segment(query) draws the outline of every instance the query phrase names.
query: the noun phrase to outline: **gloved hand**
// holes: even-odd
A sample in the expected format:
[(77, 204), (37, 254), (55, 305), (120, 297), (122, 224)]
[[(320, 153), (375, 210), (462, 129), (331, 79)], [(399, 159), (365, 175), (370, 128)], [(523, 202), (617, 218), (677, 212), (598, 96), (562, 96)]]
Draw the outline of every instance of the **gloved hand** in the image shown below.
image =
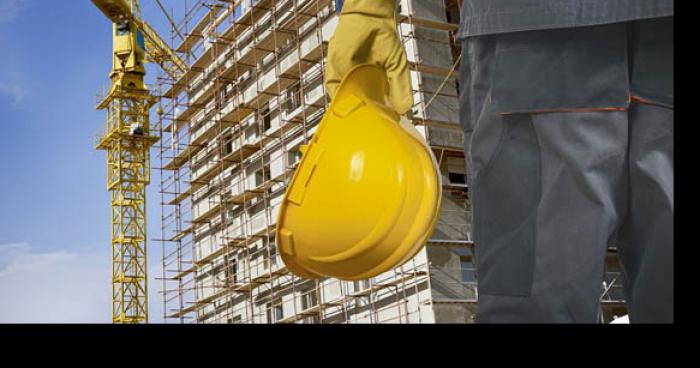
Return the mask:
[(390, 101), (396, 111), (402, 115), (409, 111), (413, 105), (413, 96), (406, 53), (398, 33), (395, 15), (396, 0), (346, 0), (343, 7), (338, 26), (329, 43), (327, 68), (325, 72), (326, 80), (326, 88), (331, 98), (333, 98), (341, 80), (348, 71), (358, 64), (369, 63), (382, 67), (386, 70), (389, 87), (389, 95)]

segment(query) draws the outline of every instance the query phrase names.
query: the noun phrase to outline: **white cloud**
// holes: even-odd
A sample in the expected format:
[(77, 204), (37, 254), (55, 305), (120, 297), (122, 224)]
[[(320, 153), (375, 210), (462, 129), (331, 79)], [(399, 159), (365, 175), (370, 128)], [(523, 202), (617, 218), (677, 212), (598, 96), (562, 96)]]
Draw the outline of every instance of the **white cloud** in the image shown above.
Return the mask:
[(0, 0), (0, 24), (7, 23), (11, 21), (17, 17), (26, 6), (29, 0)]
[[(42, 250), (25, 243), (0, 244), (0, 323), (111, 323), (111, 253), (108, 245), (72, 250)], [(149, 318), (151, 323), (162, 323), (162, 297), (159, 293), (163, 285), (155, 279), (162, 274), (159, 265), (155, 261), (149, 268)], [(152, 247), (157, 244), (148, 244)]]
[(10, 75), (12, 82), (7, 82), (0, 79), (0, 95), (6, 95), (10, 97), (11, 101), (11, 106), (14, 108), (20, 108), (23, 101), (28, 94), (28, 90), (18, 81), (24, 79), (21, 74), (17, 73), (11, 73)]
[(68, 251), (43, 251), (24, 244), (0, 244), (0, 323), (109, 323), (111, 314), (109, 256), (106, 252), (93, 248), (84, 249), (78, 252)]

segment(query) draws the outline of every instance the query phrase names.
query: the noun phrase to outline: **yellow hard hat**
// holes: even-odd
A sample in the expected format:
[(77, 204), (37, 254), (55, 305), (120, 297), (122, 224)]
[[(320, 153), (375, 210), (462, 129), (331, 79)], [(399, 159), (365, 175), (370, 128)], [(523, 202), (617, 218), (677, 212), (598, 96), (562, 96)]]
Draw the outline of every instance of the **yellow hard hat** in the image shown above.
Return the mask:
[(332, 277), (347, 280), (367, 279), (399, 266), (412, 258), (422, 249), (435, 226), (438, 216), (441, 198), (441, 178), (432, 150), (411, 124), (401, 120), (397, 113), (385, 104), (387, 84), (384, 70), (374, 65), (366, 64), (354, 67), (343, 79), (311, 142), (303, 151), (303, 157), (288, 187), (279, 211), (276, 234), (281, 256), (288, 269), (297, 276), (308, 278)]

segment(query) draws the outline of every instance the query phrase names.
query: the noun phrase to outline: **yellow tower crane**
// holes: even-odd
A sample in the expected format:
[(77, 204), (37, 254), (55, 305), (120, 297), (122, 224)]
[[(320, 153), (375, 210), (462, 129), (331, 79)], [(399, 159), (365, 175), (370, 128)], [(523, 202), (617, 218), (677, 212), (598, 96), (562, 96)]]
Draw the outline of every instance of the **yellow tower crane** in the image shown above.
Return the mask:
[(155, 62), (176, 81), (187, 71), (187, 65), (148, 24), (141, 19), (138, 0), (90, 0), (113, 24), (113, 66), (110, 74), (111, 86), (107, 95), (98, 102), (97, 109), (106, 111), (106, 130), (99, 138), (96, 148), (107, 152), (107, 187), (111, 194), (112, 297), (112, 323), (148, 323), (147, 299), (146, 212), (146, 187), (150, 182), (150, 147), (159, 140), (150, 133), (149, 114), (151, 107), (158, 101), (158, 97), (151, 94), (144, 82), (145, 71), (144, 62)]

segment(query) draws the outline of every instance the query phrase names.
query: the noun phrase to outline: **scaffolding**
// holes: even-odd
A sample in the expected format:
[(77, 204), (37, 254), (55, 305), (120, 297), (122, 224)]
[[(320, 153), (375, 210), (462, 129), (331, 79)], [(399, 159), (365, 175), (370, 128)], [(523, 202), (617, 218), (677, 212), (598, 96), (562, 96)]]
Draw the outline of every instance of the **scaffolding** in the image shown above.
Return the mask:
[[(172, 31), (172, 48), (182, 55), (191, 69), (177, 80), (165, 73), (158, 78), (162, 95), (157, 158), (160, 170), (162, 291), (165, 322), (191, 323), (413, 323), (442, 321), (435, 311), (441, 304), (475, 302), (473, 275), (468, 262), (471, 246), (465, 166), (457, 114), (456, 74), (449, 69), (459, 52), (455, 42), (456, 20), (448, 21), (457, 3), (438, 1), (421, 2), (420, 10), (412, 8), (415, 1), (402, 0), (398, 28), (409, 55), (416, 104), (412, 110), (413, 123), (432, 145), (444, 176), (445, 198), (437, 229), (426, 250), (401, 267), (366, 281), (347, 282), (334, 279), (306, 280), (290, 274), (281, 260), (274, 239), (275, 221), (286, 186), (301, 156), (299, 147), (310, 140), (329, 102), (323, 84), (327, 46), (339, 18), (334, 0), (233, 1), (194, 0), (184, 2), (184, 15)], [(435, 262), (431, 254), (443, 256), (445, 251), (458, 260), (456, 269)], [(428, 109), (425, 105), (445, 76), (450, 82)], [(455, 284), (450, 295), (434, 291), (436, 284)], [(420, 53), (435, 54), (448, 56), (438, 64)]]

